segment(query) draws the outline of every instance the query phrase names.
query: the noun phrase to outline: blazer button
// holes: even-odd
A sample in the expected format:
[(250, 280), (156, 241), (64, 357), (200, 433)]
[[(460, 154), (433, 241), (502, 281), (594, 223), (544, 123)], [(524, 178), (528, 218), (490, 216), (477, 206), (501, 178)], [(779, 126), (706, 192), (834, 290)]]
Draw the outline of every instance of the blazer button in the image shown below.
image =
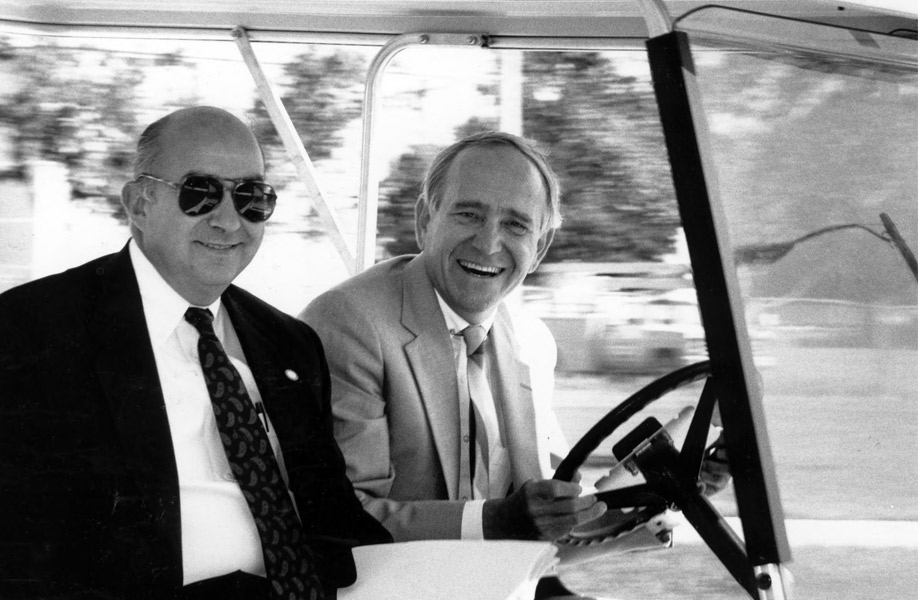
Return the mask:
[(294, 370), (290, 369), (285, 369), (284, 373), (287, 378), (292, 381), (297, 381), (299, 380), (299, 376)]

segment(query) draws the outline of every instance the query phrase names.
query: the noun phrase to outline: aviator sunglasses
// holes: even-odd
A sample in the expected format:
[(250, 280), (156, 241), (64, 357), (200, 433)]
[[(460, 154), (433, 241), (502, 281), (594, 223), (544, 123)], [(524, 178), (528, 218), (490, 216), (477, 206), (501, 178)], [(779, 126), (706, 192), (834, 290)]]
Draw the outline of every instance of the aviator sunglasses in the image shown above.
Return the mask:
[[(206, 214), (214, 210), (223, 199), (224, 186), (220, 180), (212, 176), (191, 174), (184, 176), (179, 183), (168, 181), (145, 173), (138, 176), (138, 179), (145, 178), (160, 182), (179, 191), (178, 200), (180, 208), (187, 216), (198, 216)], [(271, 216), (275, 208), (277, 196), (272, 185), (261, 181), (247, 180), (224, 180), (233, 183), (231, 195), (235, 209), (240, 216), (253, 223), (264, 222)]]

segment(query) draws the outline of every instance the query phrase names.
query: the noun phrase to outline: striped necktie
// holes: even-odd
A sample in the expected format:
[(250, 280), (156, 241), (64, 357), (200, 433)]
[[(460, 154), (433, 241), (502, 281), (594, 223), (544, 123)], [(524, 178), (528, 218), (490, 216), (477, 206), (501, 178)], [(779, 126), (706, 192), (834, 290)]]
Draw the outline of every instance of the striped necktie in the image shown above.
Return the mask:
[(495, 411), (495, 406), (484, 368), (484, 345), (487, 335), (486, 329), (479, 325), (470, 325), (461, 331), (466, 345), (467, 353), (467, 380), (470, 399), (470, 466), (473, 488), (477, 491), (480, 498), (502, 497), (504, 490), (490, 490), (490, 477), (489, 468), (491, 453), (500, 442), (500, 434), (498, 430), (498, 418)]

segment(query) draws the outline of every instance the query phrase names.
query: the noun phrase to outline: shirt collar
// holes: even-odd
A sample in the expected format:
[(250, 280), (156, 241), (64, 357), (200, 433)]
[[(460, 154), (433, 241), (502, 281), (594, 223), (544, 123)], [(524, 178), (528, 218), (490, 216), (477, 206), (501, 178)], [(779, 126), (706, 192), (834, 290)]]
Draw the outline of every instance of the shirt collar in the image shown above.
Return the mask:
[[(444, 300), (435, 289), (436, 296), (447, 325), (450, 332), (455, 334), (460, 332), (471, 324), (458, 315)], [(487, 332), (490, 330), (495, 318), (495, 311), (493, 311), (483, 322), (479, 323)]]
[[(184, 314), (191, 304), (167, 283), (132, 239), (129, 243), (129, 253), (133, 265), (142, 299), (144, 312), (151, 343), (156, 347), (166, 341), (175, 330), (178, 324), (184, 320)], [(222, 304), (219, 298), (208, 307), (214, 316), (217, 324), (219, 318)]]

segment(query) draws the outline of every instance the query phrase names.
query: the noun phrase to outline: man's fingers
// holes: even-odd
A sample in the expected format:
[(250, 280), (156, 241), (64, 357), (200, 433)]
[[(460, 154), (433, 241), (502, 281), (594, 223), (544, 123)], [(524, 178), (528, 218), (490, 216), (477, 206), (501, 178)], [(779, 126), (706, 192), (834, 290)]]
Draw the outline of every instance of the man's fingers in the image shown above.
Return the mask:
[(606, 511), (606, 505), (598, 500), (594, 495), (588, 495), (572, 498), (558, 498), (548, 501), (534, 504), (530, 506), (530, 513), (536, 522), (545, 522), (555, 521), (566, 528), (565, 534), (570, 528), (598, 517)]
[(606, 506), (603, 502), (599, 502), (594, 495), (581, 496), (581, 486), (574, 483), (555, 480), (544, 480), (526, 482), (519, 491), (523, 512), (534, 529), (538, 539), (555, 540), (569, 533), (573, 527), (597, 518), (605, 512)]
[(524, 484), (523, 488), (524, 492), (527, 497), (546, 499), (569, 498), (578, 497), (582, 490), (581, 486), (576, 483), (550, 479), (552, 480), (529, 481)]
[(731, 473), (727, 458), (727, 453), (724, 447), (716, 444), (703, 461), (699, 478), (702, 485), (702, 492), (707, 496), (715, 494), (725, 488), (731, 480)]
[[(602, 502), (597, 501), (594, 496), (586, 496), (575, 501), (557, 501), (543, 508), (548, 510), (541, 510), (539, 514), (534, 514), (534, 524), (539, 533), (540, 538), (550, 540), (556, 540), (566, 535), (575, 527), (599, 517), (606, 511), (606, 505)], [(575, 508), (577, 510), (559, 510), (564, 507)]]
[(578, 525), (591, 521), (599, 517), (605, 513), (607, 509), (606, 503), (600, 501), (596, 501), (585, 509), (578, 512), (576, 516)]

